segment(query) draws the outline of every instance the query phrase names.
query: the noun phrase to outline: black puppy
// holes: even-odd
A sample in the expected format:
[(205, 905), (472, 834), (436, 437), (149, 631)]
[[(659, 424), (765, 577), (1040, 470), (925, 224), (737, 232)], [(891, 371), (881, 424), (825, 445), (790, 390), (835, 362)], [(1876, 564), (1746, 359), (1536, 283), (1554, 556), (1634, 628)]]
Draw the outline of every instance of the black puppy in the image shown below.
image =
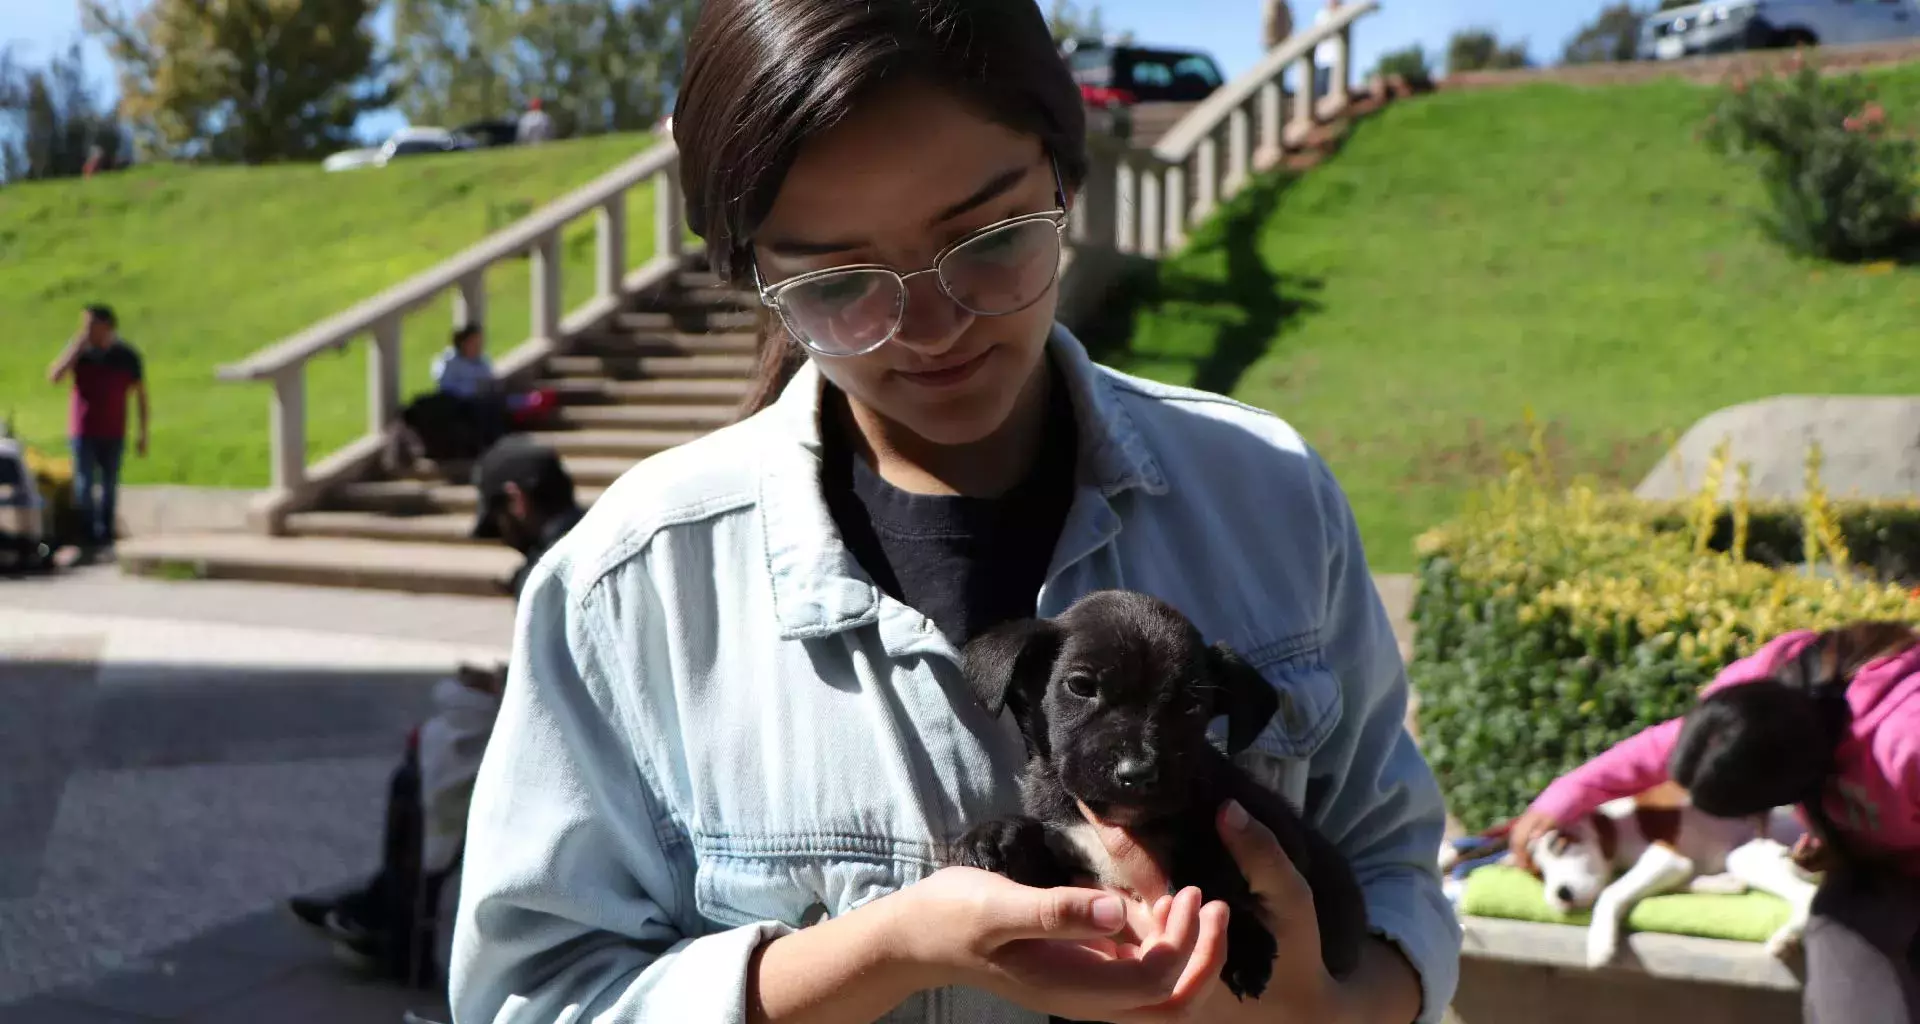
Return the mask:
[[(959, 861), (1038, 887), (1065, 886), (1088, 874), (1109, 883), (1105, 853), (1078, 805), (1105, 823), (1124, 827), (1165, 872), (1174, 892), (1191, 885), (1229, 906), (1228, 951), (1221, 976), (1236, 997), (1259, 996), (1270, 981), (1278, 944), (1258, 916), (1257, 898), (1215, 829), (1217, 809), (1232, 798), (1272, 832), (1312, 890), (1324, 964), (1333, 977), (1345, 977), (1357, 965), (1368, 927), (1362, 895), (1348, 862), (1280, 797), (1261, 788), (1228, 759), (1251, 744), (1277, 709), (1277, 694), (1264, 678), (1224, 644), (1207, 645), (1185, 616), (1159, 600), (1134, 592), (1111, 590), (1088, 594), (1055, 619), (1025, 619), (990, 630), (966, 645), (965, 669), (975, 688), (1003, 692), (1025, 738), (1030, 758), (1021, 782), (1025, 815), (981, 823), (960, 839)], [(1206, 736), (1210, 721), (1223, 714), (1228, 718), (1227, 754)]]
[(1859, 670), (1876, 659), (1904, 651), (1920, 643), (1920, 633), (1905, 622), (1862, 622), (1823, 632), (1764, 679), (1718, 690), (1686, 714), (1669, 761), (1670, 777), (1688, 791), (1694, 806), (1710, 815), (1729, 818), (1760, 816), (1777, 807), (1800, 803), (1806, 810), (1814, 834), (1842, 863), (1849, 857), (1846, 845), (1824, 807), (1837, 749), (1850, 733), (1851, 713), (1846, 691)]

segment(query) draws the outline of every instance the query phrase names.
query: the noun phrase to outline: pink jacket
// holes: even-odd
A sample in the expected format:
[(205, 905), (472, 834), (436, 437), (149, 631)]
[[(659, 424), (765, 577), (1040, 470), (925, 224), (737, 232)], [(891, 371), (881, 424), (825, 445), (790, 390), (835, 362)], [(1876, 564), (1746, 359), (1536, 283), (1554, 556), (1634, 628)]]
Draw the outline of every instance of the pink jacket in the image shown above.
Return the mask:
[[(1895, 656), (1870, 663), (1857, 674), (1846, 695), (1853, 710), (1852, 734), (1838, 748), (1836, 782), (1829, 790), (1827, 808), (1837, 826), (1852, 839), (1861, 853), (1883, 857), (1920, 877), (1920, 646)], [(1668, 764), (1683, 721), (1674, 719), (1646, 729), (1611, 748), (1551, 784), (1528, 808), (1564, 825), (1582, 817), (1609, 800), (1636, 795), (1668, 780)], [(1808, 630), (1780, 635), (1751, 656), (1731, 664), (1704, 690), (1702, 695), (1766, 677), (1777, 664), (1797, 654), (1816, 635)]]

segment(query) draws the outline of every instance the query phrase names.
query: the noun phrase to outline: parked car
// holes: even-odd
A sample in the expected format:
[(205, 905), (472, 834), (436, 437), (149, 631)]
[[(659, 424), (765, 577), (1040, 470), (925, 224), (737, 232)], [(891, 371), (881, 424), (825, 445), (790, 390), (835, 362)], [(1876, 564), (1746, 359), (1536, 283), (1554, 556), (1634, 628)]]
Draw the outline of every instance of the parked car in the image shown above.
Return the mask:
[(1062, 50), (1087, 105), (1100, 110), (1157, 102), (1197, 102), (1206, 98), (1226, 82), (1218, 63), (1206, 52), (1162, 47), (1151, 47), (1091, 40), (1069, 42)]
[(1920, 0), (1719, 0), (1655, 13), (1643, 23), (1638, 56), (1643, 59), (1670, 60), (1695, 55), (1800, 45), (1865, 43), (1920, 38)]
[(46, 503), (39, 491), (23, 443), (0, 435), (0, 563), (14, 570), (33, 570), (45, 567), (52, 558)]
[(330, 155), (322, 163), (323, 170), (338, 171), (385, 165), (397, 158), (437, 153), (454, 152), (479, 148), (479, 143), (469, 137), (437, 127), (411, 127), (398, 130), (377, 148), (348, 150)]
[(490, 148), (514, 145), (517, 139), (517, 121), (507, 118), (480, 119), (453, 129), (454, 134), (473, 140), (478, 148)]

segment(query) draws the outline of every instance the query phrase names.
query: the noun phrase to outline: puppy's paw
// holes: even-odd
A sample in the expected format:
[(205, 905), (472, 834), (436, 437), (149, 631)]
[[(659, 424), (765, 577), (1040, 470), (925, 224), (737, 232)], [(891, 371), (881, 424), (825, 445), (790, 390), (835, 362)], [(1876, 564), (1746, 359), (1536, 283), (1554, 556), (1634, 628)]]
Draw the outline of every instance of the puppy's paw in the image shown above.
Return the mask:
[(1033, 818), (1011, 817), (981, 823), (967, 832), (959, 841), (956, 859), (959, 864), (1000, 874), (1024, 885), (1039, 887), (1052, 887), (1066, 884), (1067, 873), (1049, 844), (1045, 825)]
[(1250, 908), (1244, 913), (1237, 911), (1230, 915), (1227, 934), (1228, 948), (1221, 975), (1229, 991), (1238, 999), (1259, 998), (1271, 981), (1274, 961), (1277, 955), (1277, 940), (1259, 921)]
[(1776, 959), (1788, 959), (1800, 949), (1804, 936), (1804, 922), (1790, 921), (1768, 938), (1765, 947), (1768, 955)]
[(1617, 955), (1620, 941), (1620, 928), (1610, 920), (1603, 919), (1597, 916), (1588, 929), (1586, 948), (1586, 966), (1591, 969), (1598, 969), (1611, 963)]

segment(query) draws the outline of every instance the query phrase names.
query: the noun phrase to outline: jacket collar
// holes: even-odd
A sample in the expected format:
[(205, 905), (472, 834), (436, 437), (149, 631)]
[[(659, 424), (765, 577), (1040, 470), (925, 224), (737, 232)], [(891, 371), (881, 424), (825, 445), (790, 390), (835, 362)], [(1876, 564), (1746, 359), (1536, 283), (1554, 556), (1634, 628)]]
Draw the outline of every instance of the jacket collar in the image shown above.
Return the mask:
[[(771, 407), (760, 415), (765, 455), (760, 481), (759, 507), (775, 609), (784, 639), (819, 637), (879, 621), (881, 593), (845, 546), (821, 493), (821, 376), (816, 365), (808, 359)], [(1070, 390), (1079, 435), (1078, 472), (1081, 491), (1091, 490), (1104, 515), (1095, 517), (1109, 523), (1108, 536), (1117, 531), (1117, 520), (1105, 506), (1108, 499), (1134, 489), (1157, 495), (1167, 491), (1166, 477), (1122, 402), (1109, 372), (1095, 365), (1082, 344), (1066, 328), (1056, 325), (1047, 347)], [(1063, 532), (1062, 548), (1074, 545), (1075, 514)], [(1065, 566), (1057, 558), (1055, 571)]]

